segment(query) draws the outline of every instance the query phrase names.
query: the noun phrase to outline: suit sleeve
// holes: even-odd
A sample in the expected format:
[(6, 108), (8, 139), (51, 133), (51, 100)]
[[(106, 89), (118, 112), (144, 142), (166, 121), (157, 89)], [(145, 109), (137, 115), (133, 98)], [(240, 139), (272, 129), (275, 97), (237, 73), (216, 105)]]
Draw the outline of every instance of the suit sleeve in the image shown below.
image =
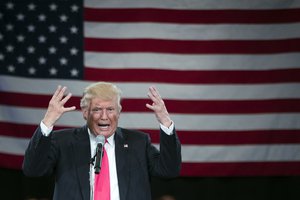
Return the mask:
[(55, 163), (57, 152), (55, 149), (55, 147), (52, 133), (51, 135), (47, 137), (42, 134), (40, 126), (36, 129), (36, 130), (30, 141), (25, 153), (23, 164), (22, 169), (23, 167), (23, 171), (26, 176), (39, 176), (50, 175), (53, 171)]
[(152, 144), (148, 153), (150, 164), (150, 171), (153, 176), (168, 177), (175, 177), (179, 175), (181, 167), (181, 145), (177, 135), (176, 132), (175, 127), (172, 135), (168, 135), (161, 130), (160, 131), (160, 151), (154, 150), (155, 147)]

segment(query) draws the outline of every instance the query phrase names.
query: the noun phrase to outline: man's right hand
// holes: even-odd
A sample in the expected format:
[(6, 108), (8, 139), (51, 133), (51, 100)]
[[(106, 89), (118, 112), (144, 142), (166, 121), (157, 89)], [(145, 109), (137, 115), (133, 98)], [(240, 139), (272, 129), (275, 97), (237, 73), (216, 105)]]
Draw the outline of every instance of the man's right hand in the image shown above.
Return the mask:
[(64, 95), (67, 89), (66, 87), (58, 86), (57, 90), (56, 90), (51, 99), (49, 103), (47, 111), (42, 121), (45, 125), (49, 128), (53, 127), (56, 121), (66, 112), (72, 111), (76, 109), (76, 107), (75, 106), (69, 107), (64, 107), (65, 103), (71, 98), (72, 94), (70, 93), (68, 93), (65, 97)]

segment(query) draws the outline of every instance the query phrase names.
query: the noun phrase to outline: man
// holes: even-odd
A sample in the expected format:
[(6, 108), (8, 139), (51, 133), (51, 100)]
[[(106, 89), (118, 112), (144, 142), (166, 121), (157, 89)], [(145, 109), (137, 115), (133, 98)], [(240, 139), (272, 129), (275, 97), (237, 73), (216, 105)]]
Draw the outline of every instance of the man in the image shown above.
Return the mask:
[[(160, 151), (155, 148), (151, 143), (148, 135), (138, 131), (130, 130), (118, 127), (118, 122), (122, 108), (120, 103), (121, 97), (121, 91), (115, 85), (105, 82), (98, 82), (87, 87), (84, 92), (80, 104), (83, 116), (87, 123), (84, 127), (56, 131), (52, 131), (56, 121), (66, 112), (76, 110), (75, 106), (69, 107), (64, 106), (67, 101), (72, 97), (71, 93), (65, 95), (67, 88), (59, 86), (51, 98), (46, 114), (34, 134), (26, 151), (23, 166), (24, 174), (30, 176), (41, 176), (55, 173), (55, 188), (53, 198), (62, 200), (67, 199), (81, 199), (85, 200), (96, 199), (98, 194), (104, 195), (111, 200), (151, 200), (150, 181), (150, 176), (169, 177), (174, 177), (179, 175), (181, 160), (181, 147), (175, 131), (174, 124), (169, 115), (164, 103), (155, 87), (149, 87), (148, 97), (152, 100), (152, 104), (146, 104), (146, 107), (153, 111), (160, 125)], [(99, 176), (95, 175), (93, 166), (90, 161), (95, 154), (97, 144), (96, 135), (103, 135), (106, 140), (102, 165), (104, 164), (104, 160), (108, 160), (106, 166), (102, 166)], [(108, 192), (104, 192), (105, 190), (98, 191), (99, 187), (108, 187)], [(100, 175), (109, 178), (104, 181)], [(103, 185), (98, 187), (97, 179)], [(107, 172), (103, 169), (107, 168)]]

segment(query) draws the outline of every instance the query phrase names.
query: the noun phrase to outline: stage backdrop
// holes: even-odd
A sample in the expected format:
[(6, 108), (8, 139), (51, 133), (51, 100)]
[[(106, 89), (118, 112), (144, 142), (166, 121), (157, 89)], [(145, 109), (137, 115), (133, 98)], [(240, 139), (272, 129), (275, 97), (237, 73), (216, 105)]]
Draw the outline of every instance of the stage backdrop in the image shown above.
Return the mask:
[(65, 0), (39, 1), (35, 0), (23, 2), (11, 0), (1, 2), (0, 9), (0, 167), (20, 169), (28, 141), (44, 114), (52, 94), (58, 85), (66, 85), (73, 96), (68, 105), (77, 105), (77, 110), (67, 114), (57, 123), (56, 129), (81, 126), (85, 124), (80, 111), (79, 102), (83, 89), (89, 84), (96, 81), (109, 81), (118, 85), (123, 91), (123, 110), (121, 117), (120, 126), (147, 131), (151, 136), (153, 143), (159, 143), (158, 125), (153, 114), (146, 107), (148, 86), (155, 85), (159, 89), (173, 119), (182, 145), (182, 176), (243, 176), (300, 175), (300, 1), (264, 0), (241, 1), (221, 0), (171, 0), (149, 1), (132, 0), (112, 1), (85, 1)]

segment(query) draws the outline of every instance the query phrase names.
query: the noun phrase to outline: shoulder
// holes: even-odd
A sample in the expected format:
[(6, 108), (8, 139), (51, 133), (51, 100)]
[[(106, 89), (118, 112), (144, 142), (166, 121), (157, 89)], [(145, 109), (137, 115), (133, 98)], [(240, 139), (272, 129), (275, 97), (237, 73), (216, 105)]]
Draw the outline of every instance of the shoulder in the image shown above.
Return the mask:
[(68, 128), (56, 130), (54, 130), (52, 134), (53, 134), (53, 138), (61, 140), (68, 139), (71, 137), (79, 137), (85, 135), (86, 135), (87, 131), (86, 125), (82, 127), (72, 128)]
[(139, 130), (129, 129), (122, 128), (118, 128), (117, 130), (117, 134), (121, 135), (125, 140), (149, 140), (149, 134)]

